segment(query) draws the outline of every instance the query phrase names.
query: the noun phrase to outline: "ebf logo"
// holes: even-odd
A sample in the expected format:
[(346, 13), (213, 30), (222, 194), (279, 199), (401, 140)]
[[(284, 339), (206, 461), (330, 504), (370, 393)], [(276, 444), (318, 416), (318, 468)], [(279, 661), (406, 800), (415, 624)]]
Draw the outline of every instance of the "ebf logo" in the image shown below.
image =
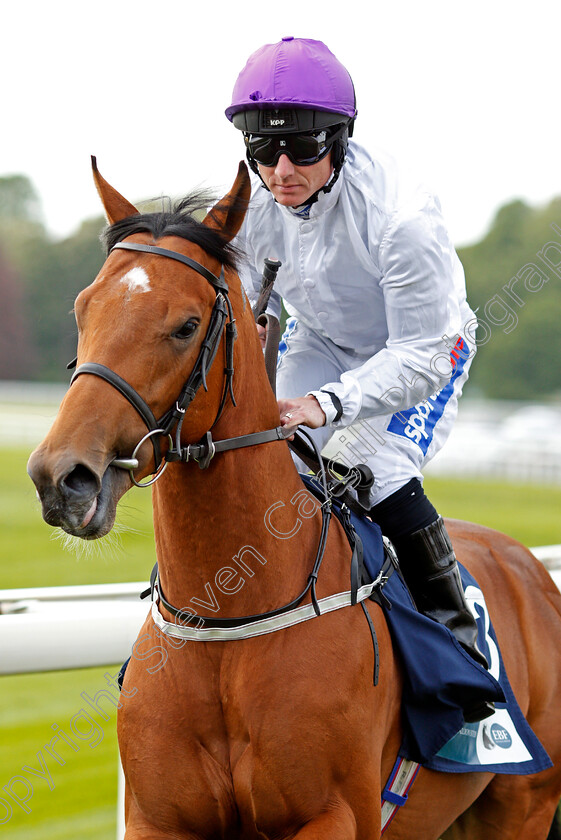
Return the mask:
[(491, 727), (490, 731), (492, 739), (496, 745), (504, 749), (507, 749), (512, 746), (512, 738), (507, 729), (495, 722)]

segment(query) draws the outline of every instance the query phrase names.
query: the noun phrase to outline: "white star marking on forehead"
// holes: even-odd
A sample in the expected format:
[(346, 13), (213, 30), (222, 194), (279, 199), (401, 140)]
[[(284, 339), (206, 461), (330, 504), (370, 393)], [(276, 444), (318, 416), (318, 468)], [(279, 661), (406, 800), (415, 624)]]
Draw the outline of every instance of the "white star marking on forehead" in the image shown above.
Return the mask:
[(120, 283), (127, 285), (130, 292), (139, 292), (144, 293), (151, 290), (149, 278), (144, 269), (140, 267), (133, 267), (121, 278)]

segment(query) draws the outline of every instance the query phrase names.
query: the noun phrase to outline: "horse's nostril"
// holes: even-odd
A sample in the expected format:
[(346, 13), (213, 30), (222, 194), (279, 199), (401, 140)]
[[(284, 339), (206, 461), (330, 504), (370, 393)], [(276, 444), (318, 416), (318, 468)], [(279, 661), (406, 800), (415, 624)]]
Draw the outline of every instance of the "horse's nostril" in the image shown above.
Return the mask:
[(66, 496), (84, 497), (96, 495), (99, 491), (99, 482), (95, 475), (84, 465), (78, 464), (60, 481), (60, 489)]

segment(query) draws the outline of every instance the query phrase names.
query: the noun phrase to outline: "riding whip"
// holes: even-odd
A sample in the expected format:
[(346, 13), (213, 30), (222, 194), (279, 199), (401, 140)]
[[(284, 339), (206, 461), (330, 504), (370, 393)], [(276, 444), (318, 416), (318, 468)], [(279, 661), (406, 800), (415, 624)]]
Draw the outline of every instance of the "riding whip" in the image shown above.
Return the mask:
[(281, 261), (265, 258), (263, 271), (261, 288), (257, 302), (253, 308), (253, 312), (256, 323), (266, 328), (266, 337), (264, 354), (267, 374), (274, 393), (276, 390), (276, 370), (278, 347), (280, 336), (280, 325), (276, 317), (266, 313), (266, 309), (271, 295), (278, 271), (281, 266)]

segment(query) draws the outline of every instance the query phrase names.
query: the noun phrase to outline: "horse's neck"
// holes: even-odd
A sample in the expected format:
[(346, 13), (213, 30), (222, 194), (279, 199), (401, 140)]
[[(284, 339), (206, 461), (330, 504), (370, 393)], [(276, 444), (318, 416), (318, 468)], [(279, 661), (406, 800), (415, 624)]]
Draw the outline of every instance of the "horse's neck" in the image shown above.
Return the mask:
[[(304, 489), (284, 443), (275, 442), (217, 455), (208, 470), (201, 470), (194, 464), (172, 466), (156, 491), (154, 503), (156, 546), (163, 591), (171, 602), (182, 608), (192, 601), (196, 608), (205, 615), (237, 615), (265, 611), (292, 599), (302, 590), (313, 564), (319, 534), (318, 515), (307, 519), (298, 514), (298, 501), (290, 503)], [(200, 608), (202, 603), (211, 605), (208, 609)]]
[[(293, 598), (303, 587), (313, 564), (321, 526), (319, 513), (309, 517), (298, 514), (303, 485), (294, 466), (286, 442), (276, 441), (217, 454), (207, 469), (202, 470), (195, 464), (172, 464), (154, 490), (154, 516), (156, 547), (163, 591), (170, 602), (183, 608), (193, 598), (207, 602), (221, 595), (220, 615), (237, 615), (269, 609)], [(238, 358), (235, 379), (236, 408), (230, 402), (212, 433), (217, 440), (273, 428), (279, 424), (277, 403), (268, 383), (259, 343), (248, 332), (256, 327), (242, 321), (240, 344), (244, 358)]]

